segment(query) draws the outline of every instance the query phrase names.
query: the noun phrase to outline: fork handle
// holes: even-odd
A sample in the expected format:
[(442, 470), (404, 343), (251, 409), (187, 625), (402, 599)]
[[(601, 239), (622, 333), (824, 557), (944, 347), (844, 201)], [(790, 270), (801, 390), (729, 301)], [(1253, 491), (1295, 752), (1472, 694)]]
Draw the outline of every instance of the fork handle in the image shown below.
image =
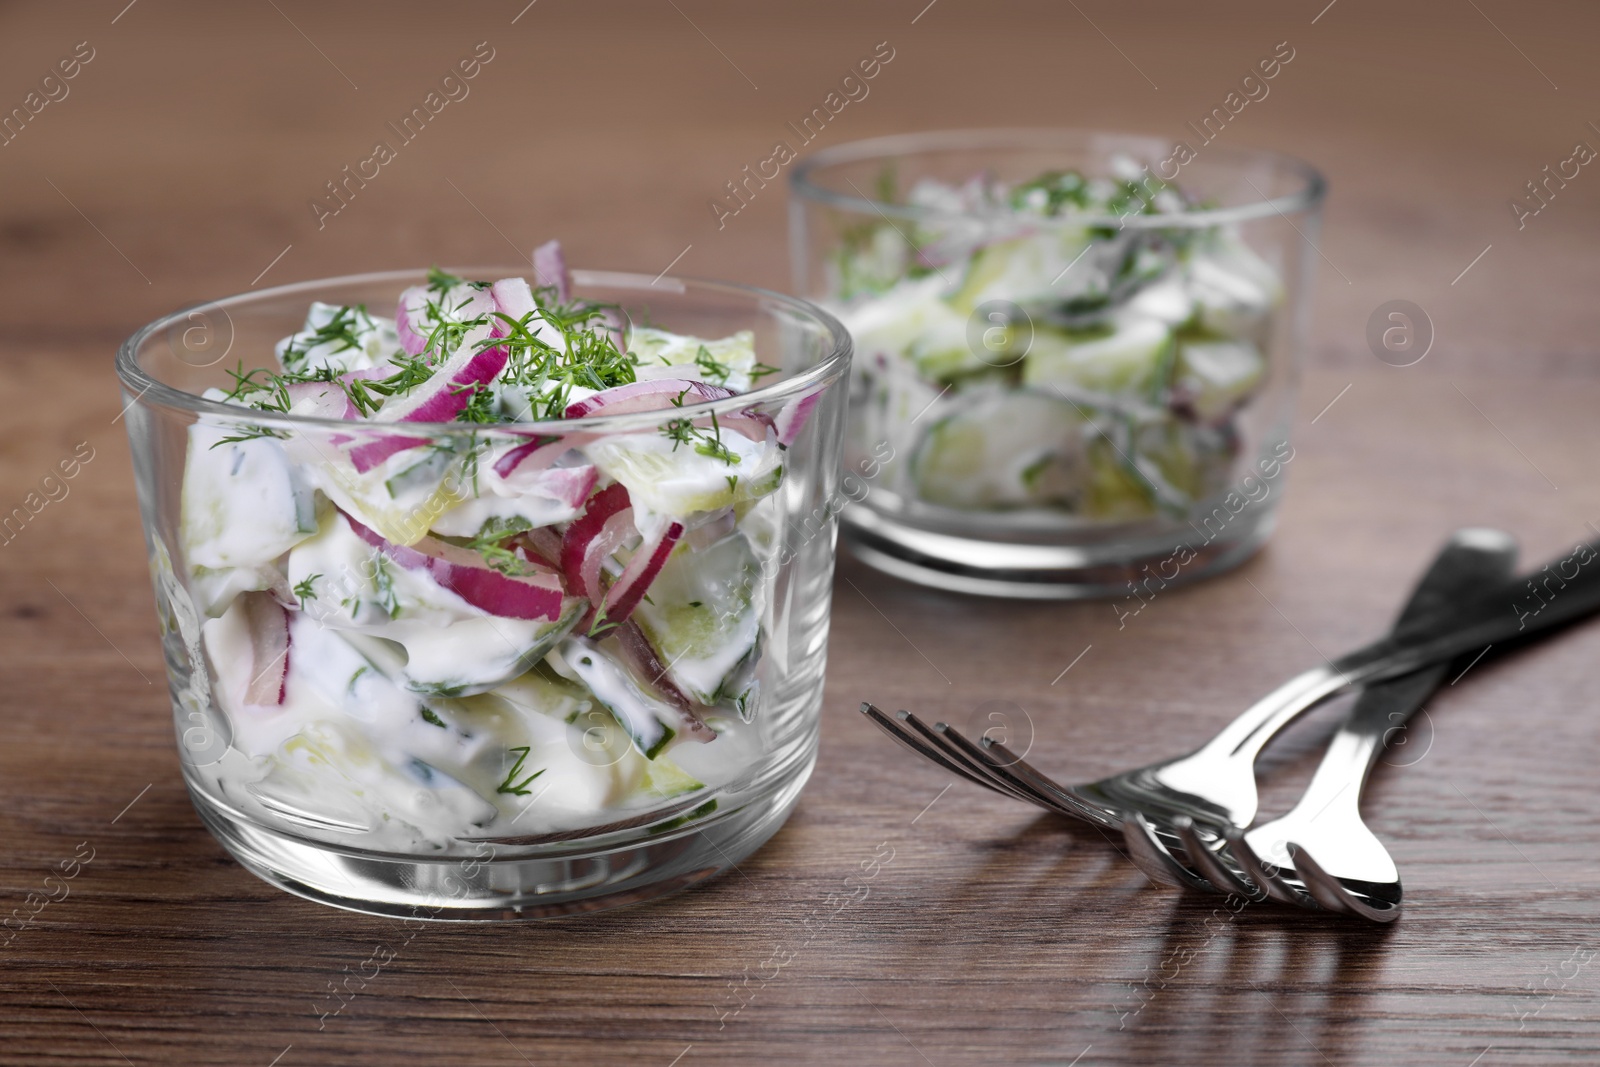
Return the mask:
[[(1365, 687), (1336, 733), (1295, 810), (1310, 812), (1314, 818), (1335, 805), (1357, 814), (1370, 769), (1391, 735), (1411, 719), (1446, 677), (1450, 665), (1440, 662), (1413, 673)], [(1517, 549), (1512, 536), (1497, 530), (1468, 529), (1456, 532), (1419, 583), (1395, 626), (1400, 629), (1474, 595), (1484, 586), (1504, 584), (1514, 567)]]
[(1572, 552), (1532, 573), (1491, 585), (1485, 592), (1457, 606), (1433, 612), (1416, 620), (1405, 620), (1388, 635), (1331, 662), (1298, 674), (1259, 700), (1204, 747), (1251, 760), (1278, 731), (1317, 703), (1348, 687), (1388, 680), (1502, 643), (1536, 638), (1600, 610), (1600, 541), (1577, 544)]

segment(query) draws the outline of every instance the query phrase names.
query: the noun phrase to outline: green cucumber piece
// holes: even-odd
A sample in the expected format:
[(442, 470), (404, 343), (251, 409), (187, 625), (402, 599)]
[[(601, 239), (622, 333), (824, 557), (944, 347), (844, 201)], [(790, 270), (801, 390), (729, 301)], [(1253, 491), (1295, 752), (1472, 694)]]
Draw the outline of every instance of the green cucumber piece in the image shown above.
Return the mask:
[(1153, 318), (1124, 316), (1099, 327), (1086, 330), (1067, 331), (1042, 328), (1037, 331), (1023, 365), (1023, 384), (1043, 388), (1060, 387), (1072, 391), (1115, 397), (1151, 397), (1163, 387), (1175, 344), (1169, 326)]
[(932, 424), (913, 455), (911, 473), (919, 498), (932, 503), (961, 509), (1073, 505), (1082, 481), (1083, 419), (1070, 402), (1035, 393), (1011, 390), (963, 397), (956, 412)]

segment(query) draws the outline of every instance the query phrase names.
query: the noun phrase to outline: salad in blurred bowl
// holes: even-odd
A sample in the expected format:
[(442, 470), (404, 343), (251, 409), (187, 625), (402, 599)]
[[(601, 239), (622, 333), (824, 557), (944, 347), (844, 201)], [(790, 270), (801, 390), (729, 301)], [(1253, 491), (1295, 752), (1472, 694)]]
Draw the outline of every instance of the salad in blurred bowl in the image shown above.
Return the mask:
[(797, 282), (845, 322), (857, 346), (845, 467), (861, 485), (843, 519), (852, 543), (868, 562), (914, 580), (975, 592), (1025, 596), (1128, 595), (1154, 574), (1160, 586), (1214, 572), (1247, 557), (1269, 532), (1277, 495), (1254, 487), (1282, 474), (1313, 230), (1322, 186), (1314, 171), (1279, 157), (1212, 150), (1182, 169), (1158, 141), (1066, 132), (989, 131), (905, 136), (843, 146), (812, 156), (796, 170), (792, 236)]

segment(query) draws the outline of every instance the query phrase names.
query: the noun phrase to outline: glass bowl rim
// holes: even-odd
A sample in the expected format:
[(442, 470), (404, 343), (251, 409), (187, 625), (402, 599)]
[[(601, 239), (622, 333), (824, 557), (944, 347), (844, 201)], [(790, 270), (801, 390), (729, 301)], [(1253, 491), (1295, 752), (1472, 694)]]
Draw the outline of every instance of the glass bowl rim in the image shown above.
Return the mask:
[[(876, 159), (888, 161), (936, 151), (980, 148), (1026, 150), (1087, 146), (1095, 137), (1130, 143), (1139, 142), (1159, 153), (1172, 143), (1152, 135), (1072, 127), (954, 129), (903, 133), (852, 141), (822, 149), (803, 158), (788, 175), (793, 196), (836, 208), (902, 219), (1022, 218), (1043, 228), (1107, 227), (1141, 229), (1205, 228), (1272, 217), (1306, 213), (1321, 204), (1327, 193), (1327, 180), (1317, 168), (1296, 157), (1263, 148), (1206, 147), (1199, 155), (1240, 165), (1248, 161), (1271, 162), (1299, 176), (1302, 186), (1288, 194), (1256, 202), (1168, 214), (1037, 216), (1008, 211), (982, 213), (945, 211), (928, 207), (890, 203), (865, 195), (848, 195), (818, 185), (812, 173), (833, 166)], [(1157, 181), (1177, 185), (1179, 176), (1167, 180), (1156, 174)]]
[[(816, 365), (773, 384), (725, 398), (658, 410), (567, 419), (480, 424), (472, 423), (375, 422), (371, 420), (321, 418), (258, 410), (208, 399), (158, 380), (140, 365), (138, 354), (145, 343), (161, 331), (183, 322), (194, 312), (218, 309), (298, 295), (314, 300), (317, 291), (343, 285), (394, 283), (397, 298), (401, 288), (426, 280), (426, 270), (408, 269), (318, 278), (230, 295), (180, 308), (143, 325), (119, 346), (114, 363), (122, 385), (135, 394), (130, 406), (152, 400), (163, 407), (269, 428), (309, 428), (347, 433), (356, 430), (420, 432), (435, 436), (507, 433), (516, 436), (563, 436), (575, 433), (619, 432), (656, 426), (664, 416), (689, 412), (698, 417), (734, 413), (760, 404), (782, 401), (825, 388), (846, 374), (853, 351), (850, 334), (834, 316), (808, 301), (772, 290), (730, 282), (666, 275), (650, 276), (634, 272), (572, 269), (573, 285), (612, 286), (681, 294), (696, 290), (731, 294), (751, 301), (752, 307), (771, 302), (821, 328), (829, 340), (829, 351)], [(455, 269), (466, 277), (492, 276), (506, 277), (529, 268), (500, 266)]]

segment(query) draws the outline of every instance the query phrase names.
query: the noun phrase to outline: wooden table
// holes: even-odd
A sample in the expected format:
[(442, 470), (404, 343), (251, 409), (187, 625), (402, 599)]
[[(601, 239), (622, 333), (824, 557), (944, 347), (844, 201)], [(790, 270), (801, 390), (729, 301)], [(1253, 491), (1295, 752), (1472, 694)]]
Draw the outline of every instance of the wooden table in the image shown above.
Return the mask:
[[(1193, 1064), (1523, 1064), (1600, 1058), (1597, 904), (1594, 677), (1600, 626), (1473, 671), (1436, 698), (1372, 787), (1370, 819), (1405, 871), (1408, 914), (1391, 930), (1203, 899), (1152, 886), (1098, 837), (946, 778), (900, 754), (853, 711), (863, 697), (963, 722), (987, 701), (1010, 701), (1040, 763), (1073, 779), (1157, 758), (1198, 741), (1281, 676), (1384, 627), (1406, 584), (1449, 530), (1473, 522), (1515, 530), (1530, 559), (1560, 552), (1600, 517), (1600, 376), (1595, 372), (1600, 176), (1583, 170), (1520, 228), (1507, 200), (1600, 133), (1593, 5), (1294, 3), (1215, 5), (823, 3), (772, 11), (716, 0), (593, 7), (556, 3), (330, 5), (97, 1), (0, 9), (0, 108), (10, 109), (83, 40), (94, 55), (0, 151), (1, 511), (82, 443), (94, 458), (0, 555), (0, 910), (10, 912), (61, 863), (86, 856), (69, 891), (0, 954), (0, 1062), (96, 1064), (550, 1063)], [(774, 184), (720, 229), (707, 202), (884, 40), (895, 57), (824, 133), (825, 143), (898, 130), (988, 124), (1083, 124), (1179, 136), (1282, 40), (1296, 57), (1224, 135), (1310, 157), (1332, 177), (1314, 332), (1282, 525), (1268, 550), (1232, 576), (1163, 596), (1121, 630), (1108, 604), (1037, 605), (966, 599), (909, 587), (841, 560), (819, 770), (789, 826), (738, 872), (680, 898), (613, 914), (518, 927), (401, 927), (289, 898), (248, 876), (202, 830), (180, 782), (110, 353), (134, 326), (175, 305), (263, 284), (378, 268), (513, 258), (559, 234), (575, 263), (785, 283), (783, 190)], [(470, 85), (320, 228), (311, 202), (482, 41), (494, 54)], [(1401, 297), (1428, 309), (1438, 341), (1417, 367), (1382, 366), (1363, 340), (1372, 309)], [(1274, 754), (1267, 806), (1283, 805), (1314, 762), (1326, 715)], [(326, 1016), (329, 984), (363, 971), (381, 944), (396, 954), (339, 1014)], [(801, 922), (853, 876), (871, 887), (818, 930)]]

